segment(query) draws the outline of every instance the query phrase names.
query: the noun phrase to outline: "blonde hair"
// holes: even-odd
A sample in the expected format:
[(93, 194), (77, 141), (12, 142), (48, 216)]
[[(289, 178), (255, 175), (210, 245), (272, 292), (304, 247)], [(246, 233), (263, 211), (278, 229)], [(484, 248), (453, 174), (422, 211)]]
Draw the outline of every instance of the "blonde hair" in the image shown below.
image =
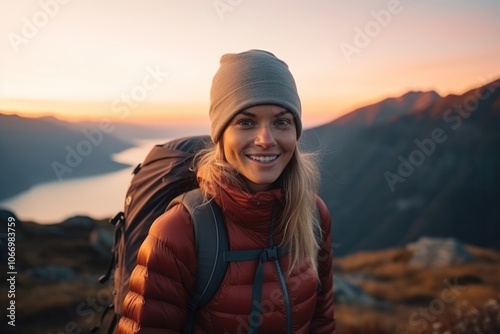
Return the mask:
[[(281, 186), (285, 199), (284, 209), (279, 218), (278, 230), (284, 235), (281, 245), (287, 246), (290, 252), (290, 265), (288, 274), (305, 262), (309, 262), (317, 276), (317, 252), (319, 247), (316, 234), (321, 232), (319, 217), (316, 200), (319, 182), (319, 173), (317, 165), (316, 154), (302, 152), (297, 145), (290, 161), (280, 177)], [(208, 194), (213, 194), (218, 188), (210, 189), (208, 188), (222, 181), (243, 190), (247, 189), (242, 179), (237, 172), (223, 157), (222, 140), (216, 145), (212, 145), (198, 153), (195, 159), (195, 166), (198, 178), (204, 180), (200, 184), (200, 188), (203, 194), (208, 198)]]

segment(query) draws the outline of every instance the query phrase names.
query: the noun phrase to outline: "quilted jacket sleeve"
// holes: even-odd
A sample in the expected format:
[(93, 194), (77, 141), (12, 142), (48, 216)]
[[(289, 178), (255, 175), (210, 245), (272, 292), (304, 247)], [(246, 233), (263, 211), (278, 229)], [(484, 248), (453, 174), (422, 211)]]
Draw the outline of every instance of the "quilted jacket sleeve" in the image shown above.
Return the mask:
[(321, 286), (321, 290), (319, 291), (313, 320), (311, 326), (311, 333), (323, 333), (327, 334), (335, 333), (336, 324), (334, 316), (333, 293), (332, 252), (331, 218), (325, 203), (319, 197), (317, 201), (320, 214), (322, 231), (322, 241), (318, 256), (318, 269)]
[(131, 275), (130, 282), (130, 290), (126, 296), (123, 305), (123, 315), (118, 324), (116, 334), (131, 333), (179, 333), (185, 321), (188, 300), (193, 288), (196, 268), (196, 258), (194, 242), (194, 233), (189, 214), (183, 206), (177, 205), (157, 219), (151, 227), (148, 235), (139, 250), (136, 266)]

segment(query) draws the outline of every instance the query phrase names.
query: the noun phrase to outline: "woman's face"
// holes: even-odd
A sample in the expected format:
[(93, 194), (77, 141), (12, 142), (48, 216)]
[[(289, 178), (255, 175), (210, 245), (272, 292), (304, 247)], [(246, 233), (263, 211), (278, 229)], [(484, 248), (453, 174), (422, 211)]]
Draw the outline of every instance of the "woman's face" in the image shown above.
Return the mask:
[(271, 186), (280, 176), (293, 155), (297, 142), (297, 138), (294, 118), (291, 112), (282, 107), (274, 105), (258, 105), (246, 109), (237, 114), (229, 123), (222, 136), (223, 151), (226, 161), (234, 167), (244, 179), (250, 191), (255, 192), (268, 190)]

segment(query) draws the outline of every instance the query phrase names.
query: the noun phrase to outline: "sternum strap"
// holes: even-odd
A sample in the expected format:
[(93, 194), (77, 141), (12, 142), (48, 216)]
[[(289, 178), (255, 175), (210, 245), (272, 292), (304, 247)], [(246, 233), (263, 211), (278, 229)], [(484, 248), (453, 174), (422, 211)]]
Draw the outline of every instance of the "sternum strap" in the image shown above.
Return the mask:
[(224, 261), (229, 262), (237, 262), (253, 260), (258, 260), (258, 265), (255, 273), (252, 291), (252, 310), (249, 319), (249, 334), (258, 334), (261, 314), (261, 307), (262, 291), (264, 275), (264, 264), (268, 261), (275, 261), (277, 260), (286, 253), (283, 247), (272, 246), (267, 248), (250, 250), (228, 251), (224, 252)]

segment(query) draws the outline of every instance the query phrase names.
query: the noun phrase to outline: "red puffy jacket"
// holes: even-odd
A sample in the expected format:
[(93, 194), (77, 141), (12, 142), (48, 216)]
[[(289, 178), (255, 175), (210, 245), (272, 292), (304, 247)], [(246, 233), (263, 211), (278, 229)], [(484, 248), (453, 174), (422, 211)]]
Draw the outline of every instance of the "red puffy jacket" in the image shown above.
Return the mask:
[[(198, 312), (193, 333), (247, 333), (251, 321), (257, 322), (260, 334), (271, 333), (287, 333), (287, 328), (293, 333), (335, 333), (335, 325), (333, 304), (331, 219), (326, 206), (318, 197), (317, 202), (319, 209), (323, 234), (318, 256), (319, 284), (308, 264), (304, 264), (287, 276), (289, 261), (288, 255), (281, 258), (278, 265), (271, 261), (265, 263), (261, 306), (262, 316), (251, 318), (252, 288), (258, 261), (231, 262), (219, 290), (208, 304)], [(186, 319), (186, 307), (195, 282), (196, 258), (193, 227), (189, 215), (184, 207), (177, 205), (157, 219), (152, 226), (146, 239), (139, 250), (136, 268), (132, 272), (130, 280), (130, 291), (124, 300), (123, 311), (116, 333), (179, 333)], [(253, 194), (249, 194), (226, 188), (215, 200), (223, 212), (231, 250), (255, 249), (269, 247), (270, 224), (274, 208), (282, 203), (282, 195), (279, 189)], [(282, 236), (274, 235), (274, 242), (278, 243)]]

